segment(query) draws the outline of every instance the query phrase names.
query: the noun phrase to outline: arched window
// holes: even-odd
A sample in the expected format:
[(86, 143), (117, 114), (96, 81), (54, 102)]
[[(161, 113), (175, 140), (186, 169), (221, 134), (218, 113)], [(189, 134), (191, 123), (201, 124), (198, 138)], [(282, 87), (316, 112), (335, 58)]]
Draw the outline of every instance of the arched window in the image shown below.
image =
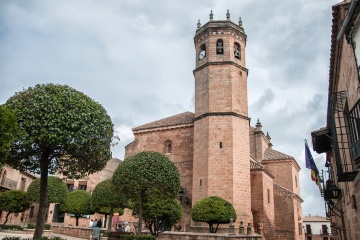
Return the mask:
[(173, 149), (172, 145), (172, 141), (168, 139), (168, 141), (167, 139), (164, 143), (163, 150), (164, 153), (172, 153), (172, 149)]
[(198, 56), (199, 60), (201, 60), (206, 57), (206, 45), (204, 44), (203, 43), (200, 47), (199, 55)]
[(223, 41), (222, 39), (218, 39), (216, 45), (216, 54), (224, 54), (224, 48)]
[(240, 44), (236, 42), (234, 44), (234, 57), (238, 59), (241, 59), (241, 51)]

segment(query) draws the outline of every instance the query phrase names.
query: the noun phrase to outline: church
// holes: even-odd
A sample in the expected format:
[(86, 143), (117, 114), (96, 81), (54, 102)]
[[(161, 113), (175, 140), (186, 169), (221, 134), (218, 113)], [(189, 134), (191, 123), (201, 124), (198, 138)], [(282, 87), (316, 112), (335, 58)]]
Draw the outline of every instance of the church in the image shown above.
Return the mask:
[(244, 223), (245, 228), (250, 225), (254, 232), (261, 233), (267, 239), (304, 239), (300, 190), (299, 175), (300, 167), (293, 157), (272, 149), (271, 137), (262, 131), (262, 125), (258, 119), (255, 126), (250, 126), (250, 118), (248, 110), (247, 80), (249, 71), (246, 67), (246, 35), (240, 18), (238, 23), (231, 22), (229, 10), (226, 15), (226, 20), (214, 20), (211, 12), (209, 21), (205, 25), (201, 25), (199, 20), (194, 38), (195, 52), (195, 67), (193, 71), (195, 83), (195, 111), (181, 113), (133, 128), (134, 140), (125, 147), (125, 158), (142, 151), (155, 151), (167, 155), (169, 159), (175, 163), (180, 173), (181, 185), (178, 198), (183, 209), (182, 218), (180, 224), (184, 231), (200, 232), (204, 230), (203, 224), (192, 221), (190, 216), (191, 206), (203, 198), (209, 196), (219, 196), (233, 204), (237, 214), (237, 219), (235, 223), (235, 229), (239, 227), (240, 221)]

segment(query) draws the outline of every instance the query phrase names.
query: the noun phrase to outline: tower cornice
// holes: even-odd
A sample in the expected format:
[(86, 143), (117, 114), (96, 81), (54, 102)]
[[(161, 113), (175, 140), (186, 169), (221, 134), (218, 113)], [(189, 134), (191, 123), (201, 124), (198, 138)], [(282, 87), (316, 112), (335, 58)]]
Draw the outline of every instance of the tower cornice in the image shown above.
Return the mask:
[(208, 62), (200, 66), (193, 70), (193, 74), (194, 74), (198, 71), (206, 67), (213, 65), (232, 65), (237, 67), (244, 71), (248, 74), (248, 69), (232, 61), (219, 61), (217, 62)]
[(235, 34), (237, 38), (242, 38), (242, 40), (246, 43), (247, 36), (244, 31), (243, 27), (236, 24), (232, 22), (227, 20), (222, 20), (224, 21), (210, 21), (198, 29), (197, 28), (196, 33), (194, 37), (194, 41), (195, 43), (201, 39), (204, 35), (225, 34), (231, 34), (235, 36)]

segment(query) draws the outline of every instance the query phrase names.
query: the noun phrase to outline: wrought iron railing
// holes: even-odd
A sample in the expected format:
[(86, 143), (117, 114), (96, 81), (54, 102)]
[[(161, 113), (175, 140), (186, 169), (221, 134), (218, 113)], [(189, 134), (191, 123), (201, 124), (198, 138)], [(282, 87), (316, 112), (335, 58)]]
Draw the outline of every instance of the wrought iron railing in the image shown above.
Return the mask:
[(3, 177), (0, 182), (0, 186), (1, 186), (10, 190), (15, 190), (17, 187), (17, 181), (4, 177)]
[(357, 171), (354, 171), (353, 163), (350, 156), (348, 136), (348, 129), (347, 124), (346, 117), (344, 113), (347, 100), (347, 95), (346, 91), (341, 91), (332, 94), (329, 108), (330, 122), (331, 133), (333, 142), (333, 148), (335, 156), (336, 167), (338, 180), (340, 182), (346, 182), (353, 181), (357, 175)]
[(353, 161), (358, 168), (360, 167), (360, 98), (357, 102), (349, 112), (347, 115), (348, 130), (349, 134), (348, 135), (351, 152), (351, 156)]

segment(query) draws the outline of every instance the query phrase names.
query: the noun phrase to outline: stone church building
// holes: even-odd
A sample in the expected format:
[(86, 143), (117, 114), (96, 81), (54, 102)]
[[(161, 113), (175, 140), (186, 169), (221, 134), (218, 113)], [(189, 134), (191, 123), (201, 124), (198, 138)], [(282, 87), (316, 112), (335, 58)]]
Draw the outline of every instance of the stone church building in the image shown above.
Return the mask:
[[(250, 117), (248, 113), (247, 79), (248, 75), (245, 50), (247, 36), (240, 20), (238, 24), (232, 23), (229, 12), (226, 14), (227, 20), (214, 20), (211, 12), (209, 22), (202, 26), (199, 21), (194, 39), (195, 49), (195, 68), (193, 72), (195, 80), (195, 111), (182, 113), (133, 128), (134, 141), (126, 146), (125, 158), (141, 151), (154, 151), (166, 154), (177, 166), (181, 177), (181, 189), (179, 193), (179, 199), (183, 209), (183, 216), (180, 224), (185, 231), (203, 231), (203, 225), (192, 221), (190, 217), (191, 206), (204, 197), (216, 195), (225, 199), (233, 204), (237, 214), (235, 228), (239, 227), (240, 221), (244, 221), (245, 229), (250, 222), (254, 232), (262, 232), (266, 239), (304, 239), (301, 203), (299, 177), (300, 168), (295, 159), (288, 155), (272, 149), (271, 139), (268, 134), (264, 134), (259, 119), (255, 126), (250, 126)], [(228, 231), (224, 228), (218, 231)]]

